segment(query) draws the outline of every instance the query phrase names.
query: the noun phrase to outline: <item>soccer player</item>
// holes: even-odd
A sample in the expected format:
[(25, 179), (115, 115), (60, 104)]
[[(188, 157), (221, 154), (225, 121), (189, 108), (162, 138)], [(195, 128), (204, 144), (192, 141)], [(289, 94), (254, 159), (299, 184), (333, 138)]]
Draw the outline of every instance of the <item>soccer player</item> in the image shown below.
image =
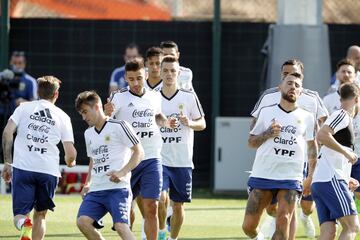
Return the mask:
[[(114, 69), (111, 75), (109, 85), (109, 93), (118, 90), (127, 86), (127, 82), (125, 80), (125, 64), (124, 66)], [(139, 56), (139, 48), (135, 43), (131, 43), (126, 46), (125, 51), (123, 57), (125, 63), (130, 60), (135, 58), (135, 57)]]
[(320, 234), (319, 239), (335, 239), (336, 235), (336, 220), (340, 222), (342, 229), (339, 239), (343, 240), (348, 239), (355, 239), (356, 235), (360, 228), (355, 203), (349, 189), (348, 185), (350, 177), (351, 165), (357, 161), (358, 157), (353, 151), (353, 134), (352, 117), (354, 113), (354, 108), (358, 101), (359, 95), (359, 88), (353, 83), (345, 83), (340, 88), (340, 96), (342, 109), (333, 112), (321, 128), (317, 135), (317, 139), (323, 144), (319, 152), (318, 161), (313, 177), (312, 189), (313, 197), (315, 201), (320, 225)]
[(178, 237), (184, 218), (184, 202), (191, 202), (192, 180), (192, 170), (194, 166), (192, 159), (193, 151), (194, 131), (203, 131), (206, 127), (203, 110), (195, 92), (181, 89), (178, 88), (177, 79), (179, 72), (179, 63), (175, 57), (167, 56), (163, 59), (161, 66), (161, 73), (163, 81), (163, 86), (161, 90), (162, 100), (162, 111), (168, 117), (174, 117), (178, 119), (180, 123), (177, 128), (171, 129), (163, 127), (160, 130), (162, 134), (163, 145), (161, 153), (163, 162), (163, 189), (159, 204), (159, 225), (160, 229), (159, 236), (159, 240), (165, 240), (166, 236), (165, 223), (167, 211), (167, 196), (169, 191), (172, 202), (173, 214), (171, 218), (171, 232), (169, 240), (174, 240)]
[(161, 153), (162, 141), (160, 131), (158, 126), (172, 128), (177, 127), (177, 120), (174, 118), (167, 119), (161, 112), (161, 96), (159, 92), (146, 90), (144, 87), (145, 79), (145, 70), (144, 63), (142, 58), (139, 57), (127, 62), (125, 66), (125, 77), (130, 88), (124, 89), (114, 93), (111, 97), (111, 101), (105, 105), (107, 114), (111, 113), (115, 119), (127, 120), (134, 129), (144, 149), (145, 156), (142, 162), (132, 171), (131, 184), (134, 199), (138, 196), (143, 197), (141, 210), (143, 210), (142, 214), (145, 220), (144, 226), (147, 240), (156, 240), (158, 235), (158, 202), (162, 187), (162, 176)]
[(151, 90), (160, 91), (163, 82), (162, 81), (160, 74), (160, 67), (163, 57), (163, 52), (161, 48), (157, 47), (150, 47), (146, 52), (146, 59), (145, 64), (148, 70), (148, 78), (145, 83), (145, 88)]
[(263, 235), (257, 228), (263, 211), (270, 203), (275, 195), (278, 202), (278, 207), (276, 217), (276, 229), (272, 239), (289, 239), (290, 222), (295, 209), (297, 199), (303, 190), (305, 195), (309, 194), (311, 180), (315, 164), (310, 164), (308, 177), (304, 181), (304, 187), (302, 188), (301, 184), (303, 180), (303, 169), (306, 149), (310, 162), (316, 163), (317, 146), (314, 139), (315, 120), (312, 114), (297, 106), (297, 101), (302, 91), (302, 75), (298, 73), (292, 73), (287, 75), (280, 85), (281, 97), (280, 103), (267, 106), (261, 109), (255, 125), (251, 131), (248, 142), (250, 147), (257, 148), (255, 160), (251, 174), (248, 183), (250, 192), (243, 223), (243, 231), (252, 239), (264, 239)]
[[(352, 82), (354, 82), (356, 78), (355, 67), (355, 65), (353, 61), (349, 59), (343, 59), (338, 62), (336, 75), (339, 82), (340, 86), (345, 83)], [(334, 111), (335, 111), (340, 109), (341, 107), (339, 91), (336, 91), (332, 93), (325, 96), (323, 100), (325, 105), (331, 115)]]
[[(178, 78), (178, 84), (180, 88), (188, 90), (193, 90), (192, 79), (193, 78), (193, 74), (190, 68), (185, 68), (187, 67), (180, 66)], [(178, 59), (179, 62), (180, 54), (179, 49), (177, 44), (175, 42), (171, 41), (164, 41), (160, 43), (160, 47), (163, 51), (164, 55), (171, 55)]]
[(76, 109), (81, 115), (83, 119), (90, 127), (84, 132), (87, 154), (90, 159), (89, 165), (91, 170), (85, 184), (83, 193), (85, 196), (78, 213), (77, 226), (87, 239), (103, 239), (101, 234), (94, 226), (94, 222), (100, 220), (108, 211), (113, 218), (114, 228), (122, 239), (135, 239), (129, 227), (129, 214), (132, 197), (130, 182), (131, 170), (135, 168), (140, 162), (144, 154), (143, 149), (132, 127), (126, 121), (109, 119), (104, 114), (100, 97), (93, 91), (86, 91), (79, 94), (76, 99), (75, 104)]
[[(297, 100), (297, 104), (309, 112), (313, 113), (314, 118), (318, 120), (319, 125), (321, 125), (327, 117), (328, 113), (324, 105), (317, 92), (306, 89), (303, 88), (301, 94)], [(300, 218), (305, 230), (306, 235), (310, 238), (315, 238), (315, 227), (311, 217), (314, 207), (313, 201), (310, 194), (309, 196), (302, 196), (300, 204), (301, 203), (302, 210), (300, 214)], [(261, 109), (266, 106), (279, 103), (281, 97), (281, 93), (279, 87), (276, 87), (265, 90), (255, 106), (251, 114), (253, 118), (253, 123), (254, 125)], [(276, 204), (276, 200), (275, 197), (272, 203), (267, 209), (268, 214), (262, 226), (262, 231), (266, 237), (271, 237), (275, 230)], [(302, 62), (296, 59), (291, 59), (284, 62), (281, 68), (281, 79), (283, 79), (290, 73), (294, 72), (303, 73), (304, 69)], [(290, 239), (295, 239), (296, 227), (296, 214), (294, 214), (290, 230)], [(308, 164), (314, 164), (310, 162), (305, 164), (305, 173), (307, 172)]]
[[(20, 239), (25, 240), (32, 239), (44, 239), (46, 228), (46, 223), (45, 218), (48, 210), (54, 210), (55, 205), (53, 201), (54, 194), (57, 187), (58, 179), (61, 175), (59, 169), (59, 152), (57, 145), (61, 140), (65, 153), (64, 160), (69, 167), (75, 166), (75, 161), (77, 154), (76, 150), (73, 145), (74, 141), (71, 121), (68, 115), (62, 110), (54, 105), (59, 96), (60, 80), (53, 76), (45, 76), (38, 79), (38, 95), (40, 100), (29, 102), (25, 102), (19, 105), (9, 119), (7, 124), (3, 132), (3, 145), (5, 165), (2, 174), (2, 176), (6, 182), (12, 182), (12, 191), (14, 222), (16, 228), (21, 231), (21, 235)], [(16, 135), (14, 146), (14, 157), (12, 157), (12, 149), (15, 131)], [(28, 216), (34, 208), (33, 223)]]

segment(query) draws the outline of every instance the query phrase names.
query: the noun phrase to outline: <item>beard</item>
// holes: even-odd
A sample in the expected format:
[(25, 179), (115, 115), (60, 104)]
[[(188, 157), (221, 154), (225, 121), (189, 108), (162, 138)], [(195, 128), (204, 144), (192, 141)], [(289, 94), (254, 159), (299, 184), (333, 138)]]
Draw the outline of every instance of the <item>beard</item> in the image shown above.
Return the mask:
[(296, 97), (291, 97), (287, 94), (286, 93), (282, 93), (282, 98), (287, 101), (291, 103), (295, 103), (296, 101)]

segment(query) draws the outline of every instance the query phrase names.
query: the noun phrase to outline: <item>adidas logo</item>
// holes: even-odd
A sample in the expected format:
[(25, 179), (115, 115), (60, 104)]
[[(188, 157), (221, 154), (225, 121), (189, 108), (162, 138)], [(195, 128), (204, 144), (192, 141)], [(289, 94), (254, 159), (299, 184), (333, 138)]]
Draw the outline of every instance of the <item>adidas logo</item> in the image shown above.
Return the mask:
[(49, 109), (47, 107), (46, 109), (35, 112), (31, 115), (30, 114), (30, 119), (37, 121), (43, 122), (51, 125), (55, 125), (55, 121), (53, 120)]
[(134, 104), (132, 102), (127, 106), (130, 107), (134, 107)]

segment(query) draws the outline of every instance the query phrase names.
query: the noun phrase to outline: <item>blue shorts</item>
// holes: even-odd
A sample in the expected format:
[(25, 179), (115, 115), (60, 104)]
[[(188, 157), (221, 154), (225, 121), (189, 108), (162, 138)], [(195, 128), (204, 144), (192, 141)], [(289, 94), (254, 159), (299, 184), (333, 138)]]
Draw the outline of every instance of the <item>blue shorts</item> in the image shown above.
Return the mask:
[(26, 215), (31, 212), (34, 207), (36, 211), (54, 210), (55, 205), (52, 199), (54, 197), (58, 182), (58, 177), (48, 174), (29, 171), (18, 169), (13, 166), (12, 173), (12, 192), (13, 212), (14, 216), (19, 214)]
[(272, 191), (273, 197), (271, 203), (271, 204), (275, 204), (277, 201), (277, 194), (279, 190), (294, 190), (300, 193), (302, 192), (302, 186), (300, 181), (294, 180), (276, 180), (266, 179), (262, 178), (250, 177), (248, 181), (248, 190), (249, 194), (253, 189), (268, 190)]
[[(360, 157), (357, 162), (353, 165), (352, 164), (351, 177), (359, 181), (360, 183)], [(360, 192), (360, 187), (359, 187), (354, 191), (356, 192)]]
[(316, 207), (320, 224), (330, 221), (334, 221), (339, 218), (350, 215), (356, 215), (357, 213), (356, 207), (351, 192), (349, 191), (347, 183), (343, 180), (338, 180), (334, 178), (328, 182), (317, 182), (313, 183), (311, 188), (313, 193), (313, 198), (316, 204)]
[(105, 214), (109, 212), (112, 217), (114, 223), (124, 223), (129, 224), (130, 216), (130, 210), (132, 198), (132, 195), (129, 189), (123, 188), (125, 189), (114, 189), (98, 191), (90, 192), (86, 194), (80, 207), (78, 213), (77, 217), (83, 216), (87, 216), (91, 218), (96, 222), (105, 216)]
[(191, 202), (192, 182), (192, 168), (186, 167), (173, 167), (163, 166), (163, 191), (169, 190), (170, 195), (170, 199), (175, 202)]
[(146, 199), (155, 199), (159, 200), (162, 188), (162, 182), (163, 178), (162, 173), (162, 165), (160, 159), (147, 159), (149, 160), (144, 160), (132, 171), (131, 182), (131, 186), (134, 199), (139, 195)]

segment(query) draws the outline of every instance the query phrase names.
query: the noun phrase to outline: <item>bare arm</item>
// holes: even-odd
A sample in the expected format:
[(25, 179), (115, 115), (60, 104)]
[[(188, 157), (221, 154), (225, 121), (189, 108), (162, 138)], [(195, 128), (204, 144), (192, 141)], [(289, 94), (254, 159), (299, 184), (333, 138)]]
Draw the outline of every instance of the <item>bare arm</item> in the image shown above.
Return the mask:
[(200, 119), (192, 120), (188, 119), (186, 116), (180, 116), (180, 122), (185, 126), (189, 127), (195, 131), (201, 131), (205, 129), (206, 127), (206, 122), (204, 117), (198, 118)]
[(144, 156), (144, 151), (142, 145), (139, 143), (138, 143), (131, 148), (133, 153), (129, 161), (121, 170), (117, 171), (111, 171), (106, 175), (110, 176), (110, 181), (117, 183), (121, 181), (121, 178), (131, 171), (132, 170), (140, 163)]
[(155, 115), (156, 122), (158, 126), (163, 127), (172, 128), (176, 128), (178, 123), (176, 119), (175, 118), (171, 118), (167, 119), (165, 115), (163, 113), (159, 113)]
[(90, 188), (91, 182), (91, 173), (93, 165), (93, 161), (91, 157), (89, 160), (89, 165), (88, 172), (85, 182), (81, 191), (81, 195), (84, 199), (85, 194), (86, 195)]
[(334, 132), (332, 128), (331, 128), (327, 125), (323, 125), (317, 134), (317, 138), (321, 143), (322, 144), (329, 148), (342, 154), (353, 164), (357, 161), (357, 157), (354, 153), (343, 146), (336, 141), (333, 136)]
[(270, 138), (272, 138), (280, 135), (281, 126), (277, 123), (274, 120), (271, 125), (265, 131), (258, 135), (254, 135), (250, 134), (248, 140), (248, 146), (251, 148), (257, 148), (263, 144), (264, 142)]
[(13, 135), (15, 132), (17, 127), (13, 120), (9, 119), (7, 124), (4, 129), (2, 137), (2, 141), (3, 155), (5, 164), (1, 175), (5, 182), (9, 182), (11, 181), (12, 171), (11, 167), (12, 161), (12, 153), (13, 139), (14, 139)]
[(318, 148), (317, 143), (315, 140), (310, 140), (312, 141), (307, 141), (307, 146), (308, 164), (308, 177), (310, 177), (312, 178), (315, 168), (317, 161)]
[(77, 164), (76, 163), (77, 152), (74, 146), (73, 142), (65, 141), (67, 142), (63, 142), (63, 146), (65, 154), (64, 158), (66, 163), (68, 167), (73, 167)]

